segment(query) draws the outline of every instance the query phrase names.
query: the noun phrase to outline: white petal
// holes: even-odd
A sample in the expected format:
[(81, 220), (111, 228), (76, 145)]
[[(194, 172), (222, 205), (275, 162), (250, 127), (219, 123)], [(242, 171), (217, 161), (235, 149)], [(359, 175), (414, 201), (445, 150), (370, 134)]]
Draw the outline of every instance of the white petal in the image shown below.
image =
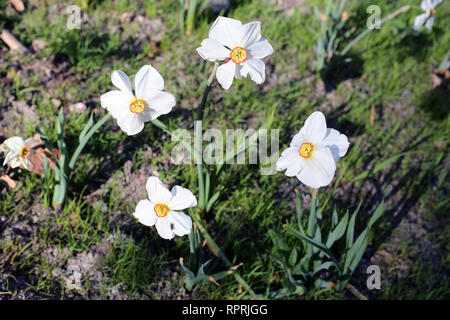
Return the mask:
[(421, 2), (421, 6), (422, 10), (427, 11), (429, 11), (432, 7), (432, 5), (431, 0), (424, 0)]
[(133, 96), (130, 95), (122, 91), (118, 90), (115, 90), (107, 92), (100, 97), (101, 102), (101, 106), (109, 111), (115, 119), (123, 117), (130, 113), (129, 106), (130, 102), (133, 100)]
[(157, 217), (155, 212), (154, 209), (155, 204), (154, 204), (148, 200), (141, 200), (137, 205), (134, 213), (134, 217), (138, 219), (140, 223), (141, 223), (147, 226), (152, 226), (156, 223)]
[(291, 141), (290, 146), (291, 147), (297, 147), (297, 149), (300, 148), (301, 144), (307, 142), (304, 137), (302, 131), (298, 131), (300, 132), (296, 134)]
[(146, 187), (150, 201), (153, 203), (162, 203), (169, 204), (172, 198), (172, 194), (171, 193), (162, 182), (158, 177), (153, 176), (148, 178), (146, 185)]
[(31, 143), (35, 143), (37, 142), (33, 137), (29, 137), (31, 138), (27, 138), (24, 142), (24, 145), (27, 146)]
[(178, 236), (182, 236), (187, 235), (191, 232), (192, 226), (192, 221), (190, 217), (182, 212), (170, 211), (170, 212), (168, 216), (169, 221), (172, 223), (172, 229), (174, 234)]
[(150, 92), (157, 90), (164, 90), (164, 82), (163, 78), (159, 72), (154, 68), (150, 65), (145, 65), (138, 71), (134, 79), (134, 86), (137, 98), (142, 99)]
[(252, 44), (247, 48), (249, 53), (252, 58), (261, 59), (273, 53), (273, 49), (269, 42), (265, 39), (263, 39)]
[(169, 204), (169, 208), (172, 210), (182, 210), (188, 208), (195, 207), (197, 204), (196, 198), (190, 190), (182, 187), (180, 186), (177, 186), (173, 187), (171, 192), (172, 196), (172, 198)]
[(171, 94), (166, 92), (160, 91), (156, 91), (148, 95), (145, 99), (147, 106), (142, 115), (145, 122), (155, 119), (161, 115), (169, 113), (176, 104), (175, 97)]
[(229, 57), (230, 55), (230, 50), (226, 48), (222, 44), (215, 40), (211, 39), (207, 39), (203, 40), (201, 44), (201, 47), (197, 48), (197, 51), (202, 58), (213, 62), (219, 60), (223, 60)]
[(235, 77), (236, 64), (232, 61), (230, 60), (229, 62), (218, 67), (216, 74), (216, 78), (223, 88), (223, 89), (228, 90), (230, 87), (233, 81), (234, 75)]
[(21, 162), (21, 158), (18, 156), (13, 158), (9, 161), (9, 165), (10, 163), (11, 168), (15, 168), (19, 167), (22, 163)]
[(434, 16), (430, 18), (429, 18), (426, 23), (426, 27), (430, 30), (432, 30), (433, 24), (434, 26), (435, 16)]
[(252, 80), (259, 84), (263, 83), (265, 79), (265, 65), (261, 60), (257, 59), (247, 59), (243, 64), (243, 66), (241, 70), (241, 74), (244, 78), (245, 77), (249, 74), (250, 74)]
[(434, 8), (443, 1), (441, 0), (434, 0), (432, 4), (432, 8)]
[(127, 114), (117, 119), (117, 122), (122, 131), (126, 132), (129, 135), (134, 135), (142, 131), (144, 127), (144, 122), (139, 114), (135, 114), (128, 110)]
[(314, 111), (306, 120), (304, 126), (301, 131), (306, 141), (314, 144), (323, 140), (327, 132), (327, 128), (326, 121), (325, 117), (322, 112), (318, 111)]
[(244, 25), (240, 27), (242, 35), (239, 42), (240, 45), (245, 48), (259, 40), (260, 40), (261, 36), (261, 23), (258, 21), (254, 21), (256, 22), (251, 22)]
[(7, 146), (10, 150), (19, 150), (23, 145), (24, 147), (24, 142), (23, 138), (16, 136), (6, 139), (3, 143), (3, 144)]
[(328, 147), (331, 151), (336, 162), (342, 157), (345, 156), (349, 146), (349, 144), (347, 136), (334, 129), (329, 128), (328, 127), (327, 132), (325, 139), (320, 143), (321, 146)]
[(172, 222), (167, 218), (169, 217), (165, 217), (163, 218), (158, 218), (156, 222), (155, 226), (159, 235), (164, 239), (171, 240), (175, 235), (172, 229)]
[(297, 177), (301, 182), (310, 187), (315, 188), (326, 186), (331, 182), (334, 176), (336, 165), (333, 156), (331, 152), (328, 148), (316, 146), (314, 150), (314, 153), (312, 157), (304, 161), (303, 169)]
[(239, 21), (234, 19), (223, 17), (218, 17), (213, 24), (209, 32), (209, 38), (215, 40), (231, 49), (237, 46), (239, 41), (241, 38), (241, 33), (240, 26), (243, 24)]
[(11, 162), (13, 159), (18, 158), (19, 158), (19, 153), (18, 149), (10, 149), (10, 151), (6, 154), (5, 159), (3, 165), (4, 165)]
[(277, 169), (278, 171), (282, 170), (287, 169), (285, 173), (286, 175), (290, 177), (298, 175), (299, 173), (302, 169), (302, 165), (303, 161), (299, 155), (299, 149), (295, 147), (290, 147), (283, 151), (280, 158), (277, 162)]
[(114, 86), (115, 86), (120, 90), (131, 95), (133, 95), (130, 81), (127, 75), (123, 72), (119, 70), (117, 70), (112, 73), (111, 80)]
[(418, 16), (414, 19), (414, 28), (415, 30), (419, 30), (422, 25), (424, 24), (426, 19), (427, 19), (428, 15), (429, 14), (425, 13)]
[(29, 158), (24, 158), (26, 159), (20, 158), (19, 159), (20, 161), (22, 166), (27, 170), (31, 169), (30, 168), (31, 163)]

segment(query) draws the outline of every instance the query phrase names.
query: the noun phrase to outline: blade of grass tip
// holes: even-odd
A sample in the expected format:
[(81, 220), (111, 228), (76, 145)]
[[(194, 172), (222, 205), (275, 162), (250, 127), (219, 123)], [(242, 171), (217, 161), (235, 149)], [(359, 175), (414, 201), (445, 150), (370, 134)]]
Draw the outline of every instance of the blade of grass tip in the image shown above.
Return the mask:
[[(205, 227), (202, 224), (199, 218), (195, 213), (192, 217), (194, 220), (203, 236), (209, 243), (218, 254), (221, 259), (228, 268), (234, 267), (233, 266), (231, 262), (230, 262), (223, 252), (219, 247), (214, 241), (207, 231)], [(256, 298), (255, 292), (252, 289), (247, 283), (240, 275), (238, 271), (233, 272), (233, 274), (236, 279), (250, 294), (253, 298)]]

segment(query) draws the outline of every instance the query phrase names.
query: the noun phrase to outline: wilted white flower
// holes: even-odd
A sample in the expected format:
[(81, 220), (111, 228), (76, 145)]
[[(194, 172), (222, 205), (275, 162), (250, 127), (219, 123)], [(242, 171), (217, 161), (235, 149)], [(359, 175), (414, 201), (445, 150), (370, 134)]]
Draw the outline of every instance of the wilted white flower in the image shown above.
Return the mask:
[(435, 20), (435, 16), (436, 12), (435, 8), (438, 4), (442, 2), (442, 0), (423, 0), (421, 4), (421, 8), (426, 12), (416, 17), (414, 21), (414, 29), (417, 30), (426, 23), (425, 24), (426, 27), (431, 30), (433, 26)]
[(287, 169), (285, 173), (288, 177), (296, 176), (301, 182), (310, 187), (317, 188), (328, 185), (333, 179), (336, 168), (336, 162), (347, 153), (349, 145), (347, 137), (336, 130), (327, 127), (325, 116), (321, 112), (316, 111), (307, 118), (303, 127), (293, 138), (291, 142), (290, 147), (284, 150), (280, 158), (277, 162), (277, 170), (282, 170)]
[(120, 128), (129, 135), (133, 135), (142, 131), (145, 122), (158, 118), (160, 115), (169, 113), (176, 104), (175, 98), (172, 94), (162, 91), (164, 87), (164, 80), (158, 71), (150, 65), (145, 65), (139, 70), (134, 79), (134, 94), (133, 92), (129, 78), (124, 72), (117, 70), (112, 73), (111, 81), (119, 90), (109, 91), (101, 96), (101, 103), (102, 107), (107, 109), (117, 121)]
[(265, 79), (265, 64), (259, 60), (273, 53), (273, 49), (269, 42), (260, 35), (261, 23), (257, 21), (248, 23), (243, 25), (240, 21), (234, 19), (223, 17), (218, 17), (212, 26), (209, 32), (209, 37), (201, 42), (201, 46), (196, 50), (203, 59), (211, 61), (225, 60), (225, 63), (217, 69), (216, 76), (218, 81), (224, 89), (229, 89), (233, 81), (234, 76), (238, 79), (245, 77), (249, 74), (252, 80), (259, 84), (263, 83)]
[(24, 141), (22, 137), (15, 136), (5, 140), (0, 146), (0, 151), (7, 152), (3, 165), (9, 164), (13, 168), (19, 167), (22, 165), (25, 169), (29, 170), (30, 166), (30, 161), (29, 157), (31, 153), (31, 148), (27, 145), (34, 140), (31, 138), (29, 138)]
[(147, 181), (146, 188), (149, 196), (149, 200), (142, 200), (137, 204), (134, 215), (141, 223), (147, 226), (155, 226), (159, 235), (165, 239), (172, 239), (175, 235), (179, 236), (188, 235), (191, 231), (192, 225), (192, 221), (190, 217), (179, 210), (186, 209), (197, 205), (196, 199), (190, 190), (175, 185), (170, 192), (158, 177), (149, 177)]

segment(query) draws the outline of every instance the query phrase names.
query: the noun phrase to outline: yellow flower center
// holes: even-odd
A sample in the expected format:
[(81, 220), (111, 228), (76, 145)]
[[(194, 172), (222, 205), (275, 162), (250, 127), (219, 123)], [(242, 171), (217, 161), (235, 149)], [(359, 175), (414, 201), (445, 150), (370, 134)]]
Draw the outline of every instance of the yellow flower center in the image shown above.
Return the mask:
[(302, 143), (301, 147), (300, 145), (299, 154), (300, 156), (306, 159), (307, 158), (311, 157), (314, 151), (314, 149), (312, 143)]
[(141, 114), (145, 109), (146, 105), (144, 100), (139, 99), (135, 98), (135, 99), (131, 101), (129, 107), (130, 111), (137, 114)]
[(30, 154), (30, 148), (26, 147), (27, 146), (22, 146), (19, 150), (19, 156), (22, 158), (27, 158)]
[(155, 205), (154, 208), (156, 215), (161, 218), (167, 216), (169, 212), (169, 209), (167, 205), (163, 203), (159, 203)]
[(239, 64), (244, 62), (247, 58), (247, 50), (241, 47), (237, 47), (233, 49), (230, 54), (230, 58), (234, 63)]
[(429, 18), (433, 17), (434, 15), (435, 17), (436, 11), (435, 9), (431, 9), (429, 14)]

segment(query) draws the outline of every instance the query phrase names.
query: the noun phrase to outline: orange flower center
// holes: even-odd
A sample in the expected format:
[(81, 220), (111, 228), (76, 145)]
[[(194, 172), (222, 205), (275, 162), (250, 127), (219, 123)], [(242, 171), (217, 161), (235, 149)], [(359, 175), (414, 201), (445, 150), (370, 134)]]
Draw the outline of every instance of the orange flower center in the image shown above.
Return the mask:
[(144, 100), (138, 99), (136, 98), (130, 102), (129, 108), (131, 112), (138, 114), (141, 114), (145, 109), (146, 105)]
[(230, 54), (230, 58), (234, 63), (238, 64), (242, 63), (247, 60), (247, 50), (241, 47), (237, 47), (233, 49)]
[(161, 218), (167, 216), (169, 212), (169, 209), (167, 205), (163, 203), (159, 203), (154, 206), (154, 210), (157, 216)]
[(429, 18), (433, 17), (434, 15), (435, 17), (436, 11), (435, 9), (431, 9), (429, 14)]
[(22, 158), (27, 158), (30, 154), (30, 148), (26, 147), (27, 146), (22, 146), (19, 150), (19, 156)]
[(300, 156), (306, 159), (307, 158), (311, 157), (314, 151), (314, 149), (312, 143), (302, 143), (301, 147), (300, 145), (299, 154)]

